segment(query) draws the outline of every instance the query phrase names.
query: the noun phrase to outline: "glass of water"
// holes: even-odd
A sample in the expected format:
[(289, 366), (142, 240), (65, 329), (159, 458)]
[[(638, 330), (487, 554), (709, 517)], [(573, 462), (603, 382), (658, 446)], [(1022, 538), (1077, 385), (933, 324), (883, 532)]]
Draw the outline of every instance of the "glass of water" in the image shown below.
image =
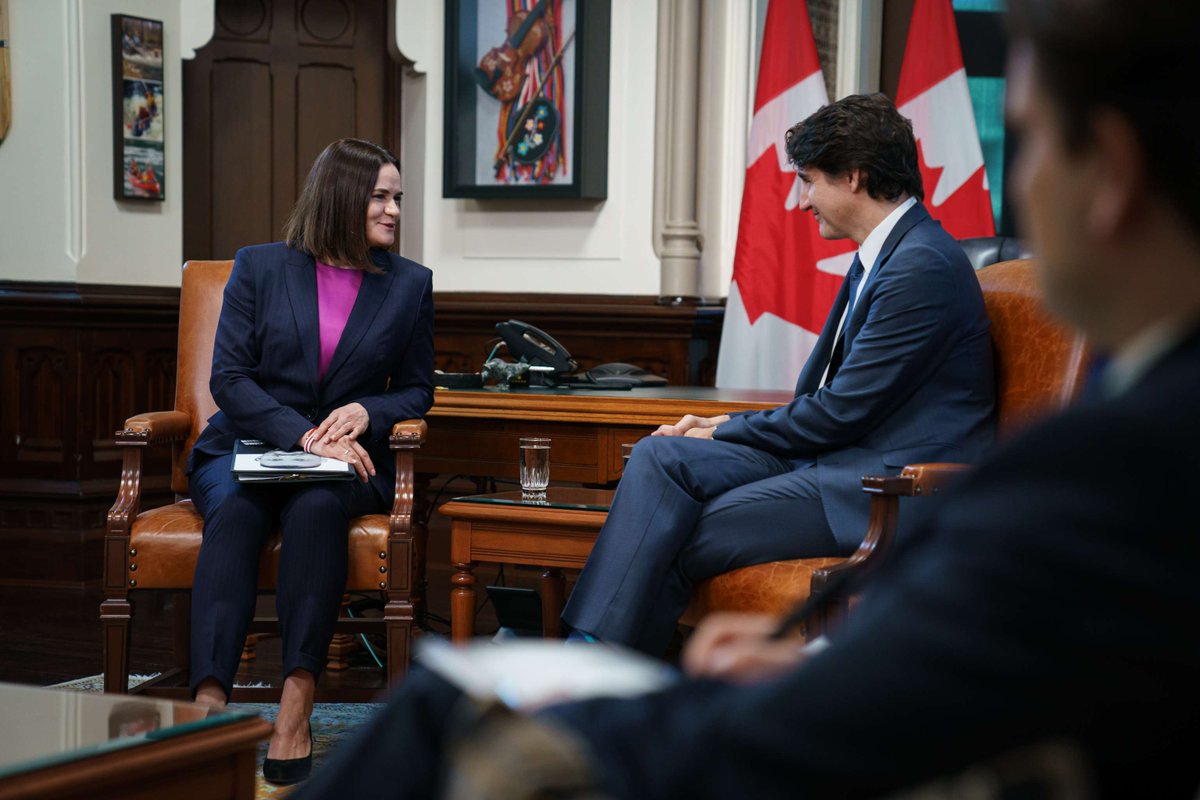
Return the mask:
[(519, 441), (520, 453), (520, 482), (523, 493), (527, 495), (544, 495), (548, 486), (550, 463), (550, 439), (543, 437), (521, 437)]

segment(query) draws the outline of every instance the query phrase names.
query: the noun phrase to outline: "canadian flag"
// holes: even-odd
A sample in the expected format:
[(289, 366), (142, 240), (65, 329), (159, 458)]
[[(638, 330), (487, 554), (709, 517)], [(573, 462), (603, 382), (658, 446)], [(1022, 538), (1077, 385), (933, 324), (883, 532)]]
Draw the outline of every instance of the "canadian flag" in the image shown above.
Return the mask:
[(811, 214), (798, 211), (799, 181), (785, 151), (784, 134), (792, 125), (808, 117), (828, 101), (805, 0), (770, 0), (766, 19), (751, 128), (732, 282), (726, 306), (716, 381), (719, 387), (778, 389), (792, 389), (818, 335), (853, 256), (855, 245), (847, 240), (827, 241), (821, 238)]
[(896, 99), (900, 113), (911, 120), (917, 142), (926, 203), (931, 215), (955, 238), (995, 235), (991, 200), (951, 0), (916, 0), (910, 25)]

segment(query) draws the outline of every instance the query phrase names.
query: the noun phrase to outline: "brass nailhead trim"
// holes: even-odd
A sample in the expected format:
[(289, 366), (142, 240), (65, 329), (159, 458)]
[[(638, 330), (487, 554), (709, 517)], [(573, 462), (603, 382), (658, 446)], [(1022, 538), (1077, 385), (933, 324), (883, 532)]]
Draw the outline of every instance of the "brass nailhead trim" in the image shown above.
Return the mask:
[(379, 556), (380, 559), (386, 559), (387, 555), (385, 551), (380, 551)]
[(382, 564), (379, 568), (380, 573), (386, 573), (387, 571), (387, 567), (383, 565)]
[(137, 552), (136, 548), (131, 548), (129, 552), (130, 557), (135, 557), (137, 556)]
[(379, 588), (382, 589), (386, 589), (386, 582), (382, 581), (379, 584)]
[(129, 582), (130, 587), (136, 587), (137, 583), (136, 579), (131, 579)]
[(129, 566), (129, 570), (134, 573), (137, 569), (136, 563), (131, 563)]

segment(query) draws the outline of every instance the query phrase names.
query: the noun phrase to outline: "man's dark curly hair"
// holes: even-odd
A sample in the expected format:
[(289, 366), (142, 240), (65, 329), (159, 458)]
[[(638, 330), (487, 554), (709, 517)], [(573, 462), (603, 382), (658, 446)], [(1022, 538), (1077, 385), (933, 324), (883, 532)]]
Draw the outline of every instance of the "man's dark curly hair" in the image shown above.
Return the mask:
[(912, 123), (900, 114), (891, 100), (881, 93), (866, 95), (851, 95), (823, 107), (788, 130), (785, 136), (786, 150), (791, 162), (797, 169), (814, 168), (832, 176), (841, 176), (855, 169), (861, 170), (867, 192), (873, 199), (893, 201), (906, 194), (923, 201), (924, 193)]

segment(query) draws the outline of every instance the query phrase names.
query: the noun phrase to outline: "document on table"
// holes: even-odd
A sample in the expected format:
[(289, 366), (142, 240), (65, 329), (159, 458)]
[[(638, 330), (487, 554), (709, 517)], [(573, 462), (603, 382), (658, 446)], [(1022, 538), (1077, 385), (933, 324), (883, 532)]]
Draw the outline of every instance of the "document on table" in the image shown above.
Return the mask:
[(484, 699), (496, 698), (513, 709), (529, 709), (552, 703), (606, 696), (632, 696), (664, 688), (678, 679), (678, 672), (672, 667), (635, 651), (606, 644), (566, 644), (558, 640), (534, 640), (494, 643), (483, 640), (464, 645), (454, 645), (442, 639), (424, 637), (418, 643), (417, 660), (473, 697)]

